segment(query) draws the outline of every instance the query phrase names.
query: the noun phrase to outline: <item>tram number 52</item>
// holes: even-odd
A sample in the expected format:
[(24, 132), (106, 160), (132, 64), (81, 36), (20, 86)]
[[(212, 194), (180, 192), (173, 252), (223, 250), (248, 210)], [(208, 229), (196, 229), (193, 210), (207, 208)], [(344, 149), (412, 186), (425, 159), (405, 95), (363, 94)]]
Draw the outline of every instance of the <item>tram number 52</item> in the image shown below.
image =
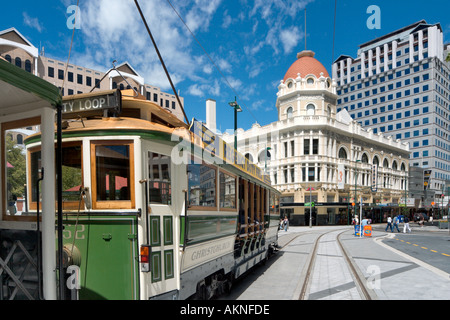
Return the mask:
[[(80, 224), (76, 226), (75, 239), (80, 240), (84, 240), (85, 238), (84, 232), (85, 230), (85, 225)], [(66, 239), (72, 239), (74, 230), (68, 229), (73, 225), (66, 225), (66, 227), (63, 232), (63, 238)]]

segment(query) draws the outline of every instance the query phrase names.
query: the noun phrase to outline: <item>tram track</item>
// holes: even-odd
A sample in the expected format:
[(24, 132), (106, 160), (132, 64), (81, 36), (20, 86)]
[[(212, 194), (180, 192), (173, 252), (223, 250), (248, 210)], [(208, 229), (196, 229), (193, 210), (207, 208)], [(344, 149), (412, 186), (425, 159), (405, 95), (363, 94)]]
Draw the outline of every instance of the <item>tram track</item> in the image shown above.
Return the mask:
[[(341, 235), (349, 230), (345, 230), (336, 235), (335, 239), (340, 250), (341, 256), (351, 276), (354, 286), (348, 282), (340, 287), (351, 288), (356, 287), (359, 297), (363, 300), (372, 300), (372, 296), (367, 289), (364, 284), (366, 280), (362, 274), (358, 271), (358, 267), (350, 256), (342, 243)], [(314, 275), (314, 272), (318, 272), (315, 268), (317, 261), (318, 253), (321, 242), (324, 236), (329, 235), (332, 233), (336, 233), (336, 229), (326, 232), (321, 234), (315, 239), (312, 250), (304, 267), (301, 281), (298, 286), (300, 289), (298, 297), (298, 300), (310, 300), (310, 291)], [(323, 288), (323, 291), (332, 291), (334, 288)], [(284, 247), (293, 241), (299, 237), (295, 237), (287, 243)], [(344, 289), (339, 289), (335, 291), (344, 291)], [(334, 260), (339, 256), (333, 256)], [(331, 284), (335, 282), (327, 281)], [(331, 276), (329, 274), (324, 276)]]

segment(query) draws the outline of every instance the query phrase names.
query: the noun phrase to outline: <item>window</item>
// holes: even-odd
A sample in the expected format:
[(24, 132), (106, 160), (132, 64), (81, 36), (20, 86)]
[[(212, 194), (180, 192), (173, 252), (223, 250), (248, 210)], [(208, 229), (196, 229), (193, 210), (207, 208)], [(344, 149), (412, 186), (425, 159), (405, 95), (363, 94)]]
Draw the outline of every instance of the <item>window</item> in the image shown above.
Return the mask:
[(171, 205), (171, 159), (169, 156), (158, 154), (159, 153), (148, 152), (148, 166), (149, 170), (148, 189), (149, 195), (148, 197), (149, 203), (157, 203)]
[(77, 83), (79, 84), (83, 84), (83, 76), (81, 74), (77, 74)]
[[(91, 87), (92, 85), (92, 78), (90, 76), (86, 76), (86, 86)], [(117, 88), (117, 83), (116, 86)]]
[(15, 60), (15, 65), (20, 68), (22, 67), (22, 62), (20, 58), (18, 57), (16, 57)]
[(293, 108), (291, 107), (289, 107), (286, 112), (287, 114), (287, 118), (289, 119), (293, 117)]
[[(29, 189), (36, 186), (37, 178), (31, 181), (27, 181), (26, 170), (26, 160), (23, 145), (20, 145), (19, 132), (29, 126), (38, 125), (40, 122), (40, 118), (23, 119), (18, 121), (2, 123), (1, 130), (1, 136), (3, 149), (1, 152), (1, 165), (4, 171), (1, 184), (2, 199), (1, 206), (2, 206), (3, 220), (13, 220), (17, 219), (24, 220), (30, 219), (35, 221), (37, 217), (25, 217), (30, 214), (25, 210), (24, 199), (25, 189), (24, 185), (27, 184)], [(39, 161), (39, 169), (41, 167)], [(36, 171), (36, 176), (39, 174)]]
[(348, 159), (347, 157), (347, 153), (345, 149), (344, 148), (340, 148), (339, 151), (338, 157), (341, 159)]
[(319, 151), (319, 139), (313, 139), (313, 151), (312, 149), (313, 153), (311, 154), (317, 155)]
[(134, 168), (133, 143), (130, 141), (119, 141), (96, 141), (91, 143), (92, 184), (93, 209), (121, 208), (126, 209), (134, 208)]
[(31, 73), (31, 64), (30, 60), (27, 59), (25, 62), (25, 69), (26, 71)]
[(60, 80), (64, 80), (64, 70), (60, 69), (58, 69), (58, 79)]
[(69, 82), (73, 82), (74, 81), (73, 72), (68, 72), (68, 80)]
[(205, 164), (188, 164), (188, 188), (189, 206), (194, 207), (205, 207), (216, 208), (216, 169), (212, 167)]
[(304, 155), (309, 155), (310, 153), (310, 140), (308, 139), (304, 139)]
[(52, 67), (48, 67), (48, 77), (54, 78), (54, 68)]
[(315, 181), (315, 168), (313, 167), (308, 167), (308, 181)]
[(315, 115), (315, 106), (312, 104), (308, 104), (306, 108), (307, 115)]
[(235, 176), (219, 171), (219, 184), (220, 182), (219, 189), (220, 193), (219, 197), (220, 201), (220, 208), (229, 209), (237, 209), (236, 202), (236, 180)]

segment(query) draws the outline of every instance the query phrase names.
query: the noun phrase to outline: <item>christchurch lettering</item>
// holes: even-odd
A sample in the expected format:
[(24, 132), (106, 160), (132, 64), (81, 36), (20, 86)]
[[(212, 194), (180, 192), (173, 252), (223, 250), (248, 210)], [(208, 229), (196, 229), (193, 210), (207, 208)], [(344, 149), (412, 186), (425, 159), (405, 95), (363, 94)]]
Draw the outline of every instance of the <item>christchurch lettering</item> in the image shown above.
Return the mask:
[(206, 257), (212, 254), (218, 253), (219, 252), (225, 250), (230, 247), (230, 245), (227, 241), (227, 243), (224, 243), (211, 246), (210, 247), (199, 250), (194, 251), (191, 256), (192, 261)]

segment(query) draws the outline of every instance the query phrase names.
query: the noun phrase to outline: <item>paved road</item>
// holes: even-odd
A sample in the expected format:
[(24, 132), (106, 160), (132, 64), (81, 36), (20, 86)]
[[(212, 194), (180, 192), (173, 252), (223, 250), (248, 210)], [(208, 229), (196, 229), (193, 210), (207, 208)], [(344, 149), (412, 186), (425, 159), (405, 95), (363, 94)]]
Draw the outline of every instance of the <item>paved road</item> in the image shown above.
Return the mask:
[[(229, 300), (294, 300), (298, 299), (309, 255), (315, 241), (321, 234), (335, 230), (330, 235), (344, 231), (341, 238), (344, 246), (358, 267), (360, 273), (370, 286), (375, 299), (386, 300), (421, 299), (446, 299), (450, 292), (450, 280), (448, 267), (450, 266), (449, 238), (445, 232), (438, 232), (434, 229), (413, 230), (412, 234), (394, 234), (384, 232), (384, 225), (375, 226), (372, 238), (364, 238), (355, 237), (351, 226), (309, 227), (291, 227), (288, 232), (280, 231), (279, 245), (286, 246), (264, 266), (251, 271), (249, 275), (240, 281), (233, 287), (231, 295), (223, 298)], [(345, 278), (346, 272), (337, 259), (340, 254), (336, 247), (334, 239), (327, 239), (328, 235), (321, 239), (321, 246), (315, 268), (316, 277), (314, 286), (318, 287), (324, 283), (335, 284), (329, 285), (327, 290), (311, 291), (310, 299), (350, 300), (359, 298), (349, 291), (348, 296), (334, 296), (335, 292), (352, 289), (351, 280)], [(337, 272), (338, 266), (341, 271)]]

